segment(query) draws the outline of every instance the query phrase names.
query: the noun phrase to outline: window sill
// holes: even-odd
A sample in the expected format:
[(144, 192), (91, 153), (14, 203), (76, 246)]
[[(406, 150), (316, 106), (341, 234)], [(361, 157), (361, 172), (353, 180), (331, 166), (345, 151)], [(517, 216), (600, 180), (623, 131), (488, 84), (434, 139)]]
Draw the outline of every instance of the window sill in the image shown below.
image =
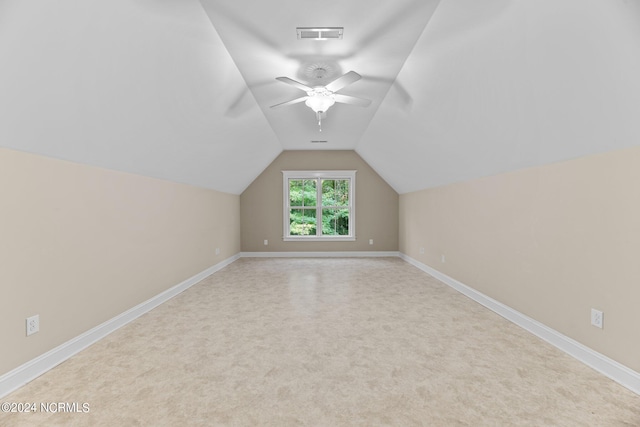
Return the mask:
[(288, 236), (283, 238), (283, 241), (342, 241), (354, 241), (357, 239), (352, 236), (327, 236), (323, 237), (313, 236)]

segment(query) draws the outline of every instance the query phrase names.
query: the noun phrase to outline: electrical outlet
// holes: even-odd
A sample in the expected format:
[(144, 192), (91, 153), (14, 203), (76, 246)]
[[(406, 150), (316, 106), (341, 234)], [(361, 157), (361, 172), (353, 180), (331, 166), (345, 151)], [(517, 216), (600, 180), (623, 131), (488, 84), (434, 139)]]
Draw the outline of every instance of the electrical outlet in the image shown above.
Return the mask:
[(220, 254), (220, 248), (216, 248), (215, 250), (215, 254), (218, 255)]
[(419, 252), (420, 254), (424, 254), (425, 253), (425, 249), (424, 247), (420, 247)]
[(446, 262), (446, 259), (444, 253), (441, 257), (441, 262), (444, 263)]
[(267, 246), (268, 245), (268, 241), (266, 238), (264, 241), (264, 245)]
[(373, 239), (369, 239), (369, 245), (373, 245)]
[(39, 330), (39, 315), (33, 315), (35, 316), (28, 317), (26, 320), (26, 335), (28, 336), (37, 333)]
[(602, 329), (603, 327), (603, 312), (592, 308), (591, 311), (591, 324), (594, 326)]

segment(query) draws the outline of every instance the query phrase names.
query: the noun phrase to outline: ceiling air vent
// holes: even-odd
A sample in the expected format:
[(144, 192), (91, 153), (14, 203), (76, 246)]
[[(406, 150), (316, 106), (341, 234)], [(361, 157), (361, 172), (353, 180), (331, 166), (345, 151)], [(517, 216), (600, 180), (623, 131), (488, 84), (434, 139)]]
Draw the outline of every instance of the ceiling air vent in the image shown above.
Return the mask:
[(343, 27), (326, 27), (322, 28), (318, 27), (297, 27), (297, 38), (300, 39), (323, 40), (334, 39), (343, 39)]
[(311, 140), (310, 142), (315, 144), (322, 143), (326, 143), (329, 141), (325, 140)]

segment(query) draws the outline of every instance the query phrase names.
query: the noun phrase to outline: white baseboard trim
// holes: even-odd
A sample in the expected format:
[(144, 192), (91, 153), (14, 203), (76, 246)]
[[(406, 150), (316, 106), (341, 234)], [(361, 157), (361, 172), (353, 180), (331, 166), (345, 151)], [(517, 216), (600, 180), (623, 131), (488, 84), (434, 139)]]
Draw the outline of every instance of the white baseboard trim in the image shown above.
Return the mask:
[(0, 399), (19, 388), (78, 353), (111, 333), (165, 302), (199, 282), (205, 278), (218, 271), (240, 258), (240, 254), (238, 253), (172, 287), (103, 323), (72, 339), (18, 367), (0, 377)]
[(336, 258), (355, 257), (399, 257), (400, 253), (397, 251), (317, 251), (315, 252), (295, 251), (289, 252), (241, 252), (241, 258), (263, 258), (261, 257), (269, 258), (292, 257), (292, 258), (313, 257), (332, 257)]
[(438, 271), (433, 268), (414, 259), (401, 252), (399, 257), (475, 301), (561, 350), (632, 391), (640, 396), (640, 374), (629, 368), (617, 362), (531, 318)]

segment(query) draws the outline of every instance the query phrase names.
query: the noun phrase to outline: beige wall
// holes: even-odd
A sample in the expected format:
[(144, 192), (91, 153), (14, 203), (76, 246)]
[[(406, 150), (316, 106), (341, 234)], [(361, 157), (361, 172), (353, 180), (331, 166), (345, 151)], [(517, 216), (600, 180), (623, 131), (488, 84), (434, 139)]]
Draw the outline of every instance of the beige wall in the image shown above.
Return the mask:
[[(241, 209), (242, 251), (248, 252), (269, 251), (281, 252), (292, 251), (398, 251), (398, 195), (355, 151), (284, 151), (242, 194), (240, 198)], [(356, 241), (348, 242), (283, 242), (283, 170), (356, 170)], [(262, 243), (265, 239), (269, 241), (268, 247)], [(369, 239), (374, 239), (374, 245), (369, 245)]]
[[(239, 196), (12, 151), (0, 148), (0, 337), (0, 375), (49, 350), (239, 252)], [(25, 337), (25, 317), (40, 314), (40, 333)], [(215, 256), (215, 248), (221, 248), (221, 253)]]
[[(638, 331), (640, 322), (640, 147), (628, 149), (401, 195), (400, 200), (400, 251), (523, 313), (635, 370), (640, 372), (640, 342)], [(604, 330), (589, 325), (591, 307), (604, 311)], [(420, 255), (420, 247), (425, 247), (425, 253)]]

